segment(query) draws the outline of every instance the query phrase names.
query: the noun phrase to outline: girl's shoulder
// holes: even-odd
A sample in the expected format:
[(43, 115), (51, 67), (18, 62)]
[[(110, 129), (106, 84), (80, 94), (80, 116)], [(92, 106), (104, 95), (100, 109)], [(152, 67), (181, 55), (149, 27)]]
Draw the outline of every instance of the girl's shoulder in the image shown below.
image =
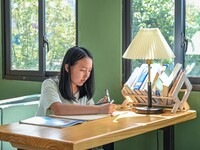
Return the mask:
[(42, 84), (45, 85), (53, 85), (51, 84), (56, 85), (58, 86), (59, 81), (58, 77), (53, 77), (51, 78), (45, 79)]

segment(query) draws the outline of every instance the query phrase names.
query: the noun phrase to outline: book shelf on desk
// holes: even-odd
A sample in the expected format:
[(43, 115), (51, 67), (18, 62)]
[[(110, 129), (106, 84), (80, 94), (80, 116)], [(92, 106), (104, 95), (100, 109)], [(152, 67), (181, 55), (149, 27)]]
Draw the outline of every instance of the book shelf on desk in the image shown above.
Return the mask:
[[(152, 95), (152, 106), (156, 106), (170, 108), (172, 109), (171, 112), (176, 114), (177, 110), (189, 110), (190, 108), (189, 103), (188, 105), (187, 100), (192, 89), (192, 86), (185, 73), (186, 72), (182, 72), (179, 77), (175, 80), (168, 94), (169, 95), (165, 97), (163, 96), (158, 96)], [(148, 104), (148, 99), (147, 95), (144, 95), (136, 94), (131, 91), (125, 86), (124, 86), (121, 92), (122, 92), (122, 95), (127, 99), (131, 100), (133, 105), (137, 106), (140, 105), (147, 106)], [(180, 92), (184, 94), (183, 95), (181, 99), (177, 96)], [(146, 101), (141, 101), (141, 99), (146, 99)], [(184, 88), (183, 89), (183, 84), (185, 84)]]

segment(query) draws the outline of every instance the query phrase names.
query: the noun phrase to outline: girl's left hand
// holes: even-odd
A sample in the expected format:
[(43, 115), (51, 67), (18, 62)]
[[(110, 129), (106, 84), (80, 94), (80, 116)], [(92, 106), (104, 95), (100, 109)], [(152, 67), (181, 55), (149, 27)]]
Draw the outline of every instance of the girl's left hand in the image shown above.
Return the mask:
[(105, 95), (104, 98), (100, 99), (96, 104), (101, 103), (106, 103), (107, 101), (107, 97)]

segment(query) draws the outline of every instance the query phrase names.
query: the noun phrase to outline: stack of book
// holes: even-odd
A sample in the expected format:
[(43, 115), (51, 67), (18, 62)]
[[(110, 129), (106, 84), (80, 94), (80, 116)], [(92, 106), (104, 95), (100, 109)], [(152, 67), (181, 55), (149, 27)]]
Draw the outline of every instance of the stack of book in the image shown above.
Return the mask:
[[(174, 66), (170, 65), (162, 66), (159, 64), (151, 64), (150, 69), (150, 76), (152, 91), (152, 101), (153, 105), (160, 106), (166, 106), (173, 107), (175, 103), (179, 103), (176, 101), (181, 101), (176, 97), (178, 97), (178, 93), (185, 83), (186, 85), (187, 96), (183, 99), (187, 99), (188, 95), (188, 93), (190, 93), (192, 87), (183, 70), (181, 64), (178, 63)], [(147, 64), (143, 64), (139, 67), (135, 68), (131, 75), (127, 81), (124, 85), (122, 92), (123, 96), (132, 100), (134, 104), (141, 105), (147, 105), (148, 101), (148, 68)]]
[[(135, 68), (131, 75), (127, 81), (124, 85), (124, 86), (130, 93), (137, 94), (142, 94), (142, 93), (146, 94), (147, 90), (148, 74), (148, 68), (147, 64), (142, 64), (141, 67), (139, 67)], [(154, 87), (154, 84), (157, 79), (161, 73), (163, 69), (163, 67), (161, 65), (157, 64), (152, 64), (151, 67), (150, 72), (151, 70), (151, 75), (150, 79), (152, 84), (152, 87)]]

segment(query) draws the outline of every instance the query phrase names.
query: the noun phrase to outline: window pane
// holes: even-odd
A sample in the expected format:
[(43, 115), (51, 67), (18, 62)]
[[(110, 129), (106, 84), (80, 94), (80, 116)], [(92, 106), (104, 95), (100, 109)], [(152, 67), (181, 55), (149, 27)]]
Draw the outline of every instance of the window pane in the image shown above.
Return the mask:
[(48, 39), (50, 48), (46, 56), (46, 65), (47, 71), (59, 71), (62, 60), (65, 53), (68, 48), (75, 45), (76, 28), (75, 19), (75, 0), (46, 0), (46, 25), (45, 23), (46, 29), (46, 38)]
[(11, 3), (11, 23), (12, 27), (11, 31), (12, 39), (11, 63), (11, 70), (38, 70), (39, 66), (38, 47), (38, 0), (26, 1), (28, 0), (13, 0)]
[(189, 76), (200, 76), (200, 69), (199, 71), (200, 65), (200, 41), (199, 43), (200, 37), (200, 1), (198, 0), (186, 0), (186, 36), (188, 40), (188, 48), (187, 52), (185, 56), (185, 60), (186, 72)]
[[(174, 0), (159, 0), (161, 1), (155, 0), (132, 0), (132, 4), (131, 8), (132, 14), (132, 24), (131, 31), (132, 39), (133, 39), (135, 35), (136, 35), (140, 28), (159, 28), (172, 50), (173, 50), (174, 32)], [(133, 70), (136, 66), (139, 66), (146, 61), (142, 60), (133, 60), (132, 62), (132, 66)], [(169, 59), (171, 60), (161, 60), (153, 61), (153, 63), (158, 62), (163, 63), (161, 64), (168, 63), (173, 63), (173, 60)]]

